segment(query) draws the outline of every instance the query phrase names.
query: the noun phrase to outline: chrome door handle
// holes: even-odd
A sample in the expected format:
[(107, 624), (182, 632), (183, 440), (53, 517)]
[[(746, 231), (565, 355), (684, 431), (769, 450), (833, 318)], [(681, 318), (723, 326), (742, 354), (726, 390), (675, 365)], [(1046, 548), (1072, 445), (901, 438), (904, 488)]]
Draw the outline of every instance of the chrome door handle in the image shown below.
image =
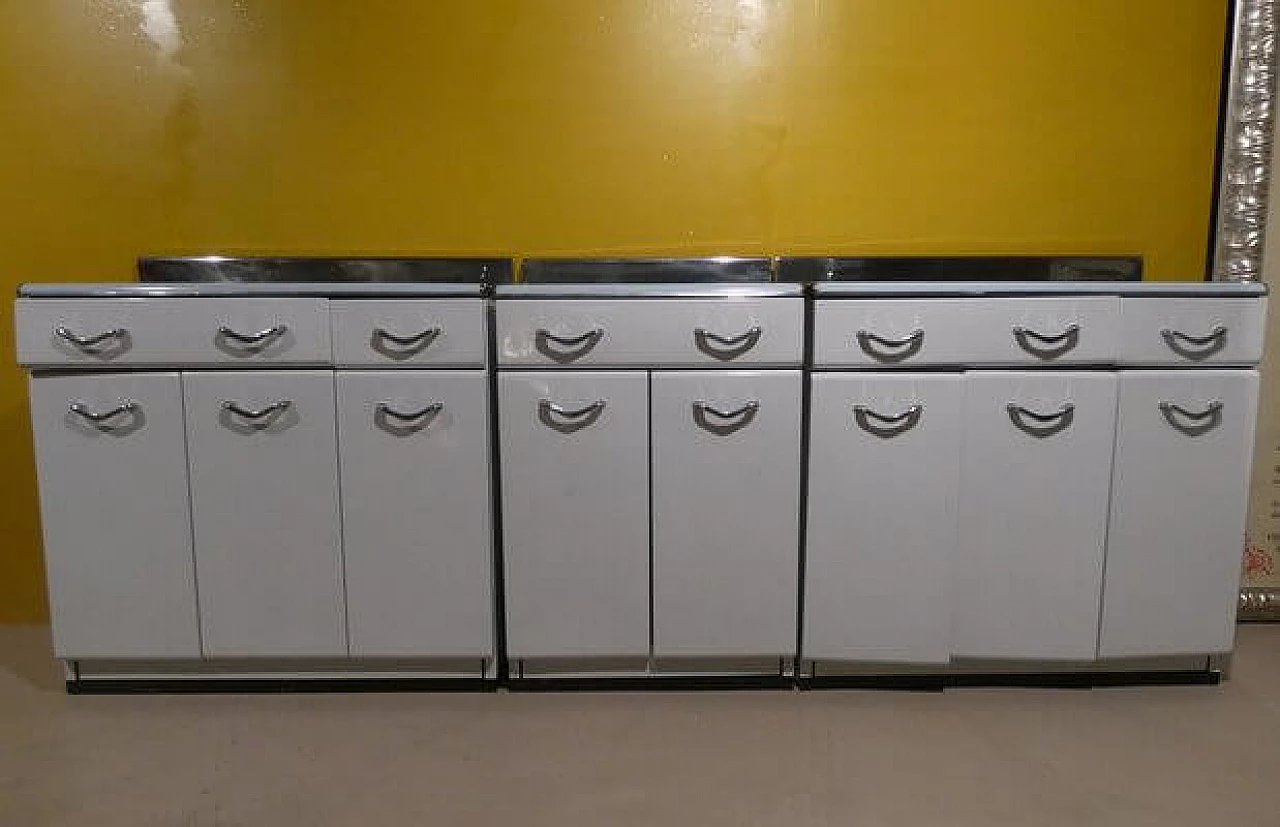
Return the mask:
[(1011, 422), (1020, 430), (1036, 438), (1044, 438), (1059, 433), (1071, 425), (1073, 421), (1075, 407), (1073, 403), (1067, 403), (1058, 411), (1051, 413), (1039, 413), (1010, 402), (1006, 407)]
[[(1215, 428), (1221, 423), (1223, 404), (1220, 400), (1211, 400), (1203, 411), (1194, 412), (1168, 401), (1159, 401), (1158, 406), (1167, 423), (1176, 430), (1189, 436), (1199, 436)], [(1175, 418), (1176, 414), (1189, 422), (1182, 422)]]
[[(535, 336), (535, 348), (553, 360), (562, 363), (571, 362), (585, 356), (600, 342), (604, 334), (603, 328), (596, 327), (578, 336), (556, 336), (543, 327), (537, 330)], [(552, 344), (569, 350), (557, 350)]]
[(925, 330), (918, 328), (901, 339), (892, 339), (881, 337), (865, 330), (858, 330), (855, 337), (861, 349), (875, 360), (882, 362), (897, 362), (902, 361), (916, 354), (923, 345)]
[[(541, 422), (548, 427), (563, 433), (571, 433), (589, 426), (598, 420), (606, 406), (605, 400), (598, 400), (581, 408), (575, 409), (566, 408), (547, 399), (539, 400), (538, 409), (538, 417)], [(553, 418), (560, 416), (560, 420)]]
[(74, 402), (69, 405), (69, 411), (84, 419), (95, 426), (107, 430), (111, 430), (104, 424), (109, 420), (126, 413), (134, 414), (140, 411), (140, 404), (130, 400), (124, 400), (119, 405), (101, 412), (92, 412), (85, 403)]
[(222, 409), (248, 420), (258, 421), (278, 415), (291, 408), (294, 403), (290, 400), (281, 400), (256, 410), (246, 408), (233, 401), (222, 402)]
[(443, 332), (439, 326), (427, 328), (419, 333), (406, 336), (396, 335), (381, 327), (374, 328), (372, 332), (374, 340), (383, 340), (399, 347), (421, 350), (426, 348)]
[(86, 353), (99, 353), (105, 345), (115, 341), (123, 343), (129, 338), (129, 331), (124, 328), (114, 328), (92, 336), (79, 336), (65, 326), (58, 326), (54, 331), (56, 335)]
[(433, 402), (415, 411), (398, 411), (388, 402), (379, 402), (374, 408), (374, 421), (380, 420), (384, 427), (390, 430), (395, 430), (402, 434), (406, 431), (425, 429), (444, 408), (444, 402)]
[(1173, 329), (1165, 328), (1160, 331), (1162, 337), (1169, 348), (1182, 357), (1194, 360), (1204, 359), (1225, 347), (1227, 338), (1228, 330), (1226, 326), (1218, 324), (1206, 336), (1193, 336)]
[(890, 438), (895, 437), (912, 429), (920, 422), (924, 405), (916, 404), (907, 408), (903, 413), (893, 416), (881, 414), (864, 405), (854, 405), (854, 418), (859, 427), (870, 434), (882, 438)]
[(1047, 335), (1022, 326), (1015, 326), (1012, 330), (1015, 340), (1023, 350), (1041, 359), (1051, 360), (1073, 349), (1078, 345), (1081, 326), (1073, 323), (1065, 327), (1062, 333), (1055, 335)]
[(760, 408), (759, 401), (750, 401), (736, 409), (727, 411), (719, 409), (704, 401), (696, 401), (692, 403), (693, 419), (698, 426), (716, 435), (728, 435), (745, 427), (753, 421)]
[(255, 333), (249, 334), (241, 333), (227, 326), (219, 326), (218, 334), (237, 343), (257, 349), (263, 348), (276, 339), (284, 335), (288, 330), (288, 326), (284, 324), (278, 324)]
[(695, 346), (700, 350), (715, 358), (725, 361), (731, 360), (743, 354), (753, 348), (758, 342), (763, 332), (761, 326), (753, 326), (740, 335), (727, 337), (718, 335), (700, 327), (694, 330)]

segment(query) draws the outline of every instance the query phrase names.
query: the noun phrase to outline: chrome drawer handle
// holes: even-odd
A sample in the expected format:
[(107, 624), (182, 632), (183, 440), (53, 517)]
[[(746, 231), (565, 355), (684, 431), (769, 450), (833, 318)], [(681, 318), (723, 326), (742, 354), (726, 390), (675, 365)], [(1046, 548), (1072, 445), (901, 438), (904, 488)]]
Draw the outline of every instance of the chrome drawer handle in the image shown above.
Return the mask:
[(444, 408), (444, 402), (431, 402), (429, 406), (422, 407), (415, 411), (398, 411), (387, 402), (379, 402), (374, 408), (374, 419), (379, 421), (390, 429), (409, 430), (420, 430), (426, 428)]
[(723, 436), (733, 433), (749, 425), (754, 419), (760, 408), (759, 401), (751, 401), (734, 410), (727, 411), (719, 409), (704, 401), (696, 401), (692, 403), (693, 419), (698, 426), (714, 434)]
[[(566, 337), (557, 336), (544, 328), (537, 329), (535, 336), (535, 345), (538, 350), (553, 360), (562, 363), (571, 362), (584, 356), (592, 350), (603, 338), (604, 332), (603, 328), (596, 327), (578, 336)], [(552, 344), (569, 350), (557, 350)]]
[(246, 408), (233, 401), (223, 401), (221, 408), (226, 411), (248, 420), (258, 421), (271, 417), (277, 416), (292, 407), (293, 403), (291, 400), (281, 400), (256, 410)]
[(129, 331), (124, 328), (114, 328), (92, 336), (79, 336), (65, 326), (60, 326), (54, 329), (56, 335), (84, 352), (93, 354), (100, 353), (105, 347), (117, 342), (124, 344), (130, 336)]
[(920, 421), (924, 405), (917, 404), (909, 407), (903, 413), (893, 416), (881, 414), (864, 405), (854, 405), (854, 418), (860, 428), (873, 435), (885, 439), (898, 436), (914, 428)]
[(867, 354), (878, 361), (891, 363), (902, 361), (918, 353), (923, 345), (925, 330), (918, 328), (902, 339), (888, 339), (864, 330), (857, 331), (856, 338), (861, 349)]
[[(1190, 436), (1199, 436), (1212, 430), (1221, 423), (1223, 404), (1220, 400), (1214, 400), (1209, 402), (1205, 409), (1198, 412), (1194, 412), (1168, 401), (1160, 401), (1158, 406), (1167, 423), (1176, 430)], [(1176, 419), (1175, 415), (1189, 421), (1183, 422)]]
[(1061, 432), (1073, 423), (1075, 406), (1067, 402), (1059, 411), (1045, 414), (1036, 412), (1010, 402), (1006, 407), (1009, 416), (1015, 427), (1036, 438), (1044, 438)]
[[(598, 420), (606, 406), (605, 400), (598, 400), (581, 408), (575, 409), (566, 408), (546, 399), (539, 401), (538, 410), (538, 417), (541, 422), (548, 427), (563, 433), (571, 433), (589, 426)], [(552, 416), (561, 418), (561, 421), (556, 419)]]
[(1226, 326), (1218, 324), (1207, 335), (1198, 337), (1189, 335), (1179, 331), (1167, 328), (1160, 331), (1162, 337), (1169, 348), (1182, 357), (1194, 360), (1203, 359), (1221, 350), (1226, 344), (1228, 330)]
[(218, 328), (218, 334), (227, 339), (256, 349), (260, 349), (266, 346), (276, 339), (284, 335), (288, 330), (288, 326), (284, 324), (278, 324), (253, 334), (243, 334), (225, 325)]
[(711, 332), (703, 328), (695, 328), (694, 333), (695, 345), (698, 349), (719, 360), (726, 361), (734, 359), (750, 350), (758, 343), (763, 331), (760, 326), (754, 326), (738, 336), (725, 337)]
[(107, 410), (99, 412), (93, 412), (84, 403), (76, 402), (69, 404), (69, 411), (84, 419), (95, 426), (105, 430), (113, 430), (104, 423), (123, 414), (137, 414), (140, 410), (140, 404), (130, 400), (125, 400), (120, 404)]
[(428, 328), (419, 333), (403, 336), (393, 334), (384, 328), (379, 327), (373, 328), (374, 349), (380, 349), (377, 343), (380, 339), (402, 348), (411, 348), (416, 351), (424, 349), (430, 345), (443, 331), (439, 326)]
[(1012, 331), (1016, 341), (1023, 350), (1041, 359), (1052, 360), (1075, 348), (1079, 344), (1080, 325), (1072, 323), (1065, 328), (1062, 333), (1055, 335), (1042, 334), (1027, 327), (1015, 326)]

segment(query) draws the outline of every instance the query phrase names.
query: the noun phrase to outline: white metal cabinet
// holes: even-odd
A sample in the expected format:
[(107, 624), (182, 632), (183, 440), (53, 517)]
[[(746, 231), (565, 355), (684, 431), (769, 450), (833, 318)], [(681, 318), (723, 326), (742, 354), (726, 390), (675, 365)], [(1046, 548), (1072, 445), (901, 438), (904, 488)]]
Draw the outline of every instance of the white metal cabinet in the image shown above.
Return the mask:
[(508, 654), (517, 658), (551, 657), (644, 656), (649, 650), (648, 376), (642, 372), (539, 372), (509, 372), (499, 376), (499, 409)]
[(1116, 409), (1116, 375), (1109, 372), (1005, 372), (967, 373), (959, 533), (952, 654), (960, 657), (1088, 660), (1096, 657), (1100, 594)]
[(487, 377), (484, 371), (338, 371), (337, 386), (343, 540), (350, 647), (352, 656), (491, 656), (493, 652), (492, 559), (489, 535), (488, 432)]
[(944, 663), (950, 658), (952, 571), (957, 528), (964, 388), (961, 374), (865, 374), (816, 374), (812, 388), (803, 652), (806, 659), (857, 660), (879, 662)]
[(245, 656), (310, 657), (347, 655), (342, 579), (333, 373), (326, 370), (183, 373), (186, 410), (196, 566), (204, 650), (208, 657)]
[(798, 547), (801, 373), (797, 371), (696, 371), (692, 372), (654, 372), (652, 381), (653, 569), (654, 654), (658, 656), (793, 655), (797, 636)]
[(1210, 653), (1231, 650), (1258, 394), (1258, 374), (1253, 370), (1125, 371), (1120, 380), (1119, 413), (1099, 655), (1104, 657)]
[(32, 420), (36, 451), (55, 650), (61, 658), (199, 658), (200, 648), (193, 569), (181, 383), (178, 373), (41, 376), (30, 382)]

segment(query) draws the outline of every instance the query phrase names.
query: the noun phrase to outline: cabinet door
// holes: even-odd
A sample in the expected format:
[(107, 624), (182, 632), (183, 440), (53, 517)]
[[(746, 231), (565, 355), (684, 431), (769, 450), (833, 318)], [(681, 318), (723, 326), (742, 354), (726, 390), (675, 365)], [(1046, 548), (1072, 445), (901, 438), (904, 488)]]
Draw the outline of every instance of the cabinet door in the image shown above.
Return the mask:
[(1107, 515), (1116, 407), (1116, 377), (1112, 372), (975, 372), (967, 375), (964, 454), (962, 462), (959, 559), (956, 579), (953, 653), (959, 657), (1030, 659), (1093, 659), (1096, 655), (1105, 522)]
[(29, 383), (55, 652), (61, 658), (199, 658), (200, 648), (194, 581), (180, 376), (174, 373), (39, 377)]
[(1107, 657), (1225, 652), (1231, 649), (1238, 593), (1241, 543), (1245, 525), (1258, 393), (1258, 375), (1252, 370), (1185, 370), (1181, 371), (1127, 371), (1121, 374), (1118, 430), (1105, 579), (1100, 656)]
[(803, 653), (806, 658), (890, 662), (946, 662), (950, 656), (952, 564), (956, 540), (964, 381), (960, 374), (820, 374), (812, 379), (811, 423)]
[(493, 650), (492, 569), (489, 517), (487, 376), (484, 371), (391, 371), (339, 371), (337, 377), (342, 523), (350, 649), (352, 656), (490, 656)]
[(652, 387), (654, 600), (654, 652), (661, 656), (769, 656), (794, 654), (797, 640), (798, 540), (801, 381), (799, 371), (655, 372)]
[(513, 658), (647, 655), (649, 643), (648, 377), (644, 372), (541, 372), (510, 372), (499, 377), (503, 525), (508, 651)]
[(184, 373), (197, 580), (205, 655), (212, 657), (241, 656), (308, 657), (338, 656), (347, 654), (338, 507), (333, 374), (329, 371)]

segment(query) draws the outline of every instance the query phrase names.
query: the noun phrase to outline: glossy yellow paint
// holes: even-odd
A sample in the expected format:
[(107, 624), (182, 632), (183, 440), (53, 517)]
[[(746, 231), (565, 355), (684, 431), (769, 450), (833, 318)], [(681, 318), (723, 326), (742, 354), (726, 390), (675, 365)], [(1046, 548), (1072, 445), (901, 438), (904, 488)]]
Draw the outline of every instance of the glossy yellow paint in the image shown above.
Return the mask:
[[(852, 252), (1141, 252), (1154, 279), (1198, 278), (1203, 268), (1226, 0), (560, 0), (457, 3), (390, 0), (16, 0), (0, 4), (0, 282), (129, 279), (137, 254), (194, 252), (593, 254)], [(0, 487), (0, 621), (44, 616), (24, 380), (12, 362), (12, 305), (1, 302), (0, 449), (8, 460)]]

